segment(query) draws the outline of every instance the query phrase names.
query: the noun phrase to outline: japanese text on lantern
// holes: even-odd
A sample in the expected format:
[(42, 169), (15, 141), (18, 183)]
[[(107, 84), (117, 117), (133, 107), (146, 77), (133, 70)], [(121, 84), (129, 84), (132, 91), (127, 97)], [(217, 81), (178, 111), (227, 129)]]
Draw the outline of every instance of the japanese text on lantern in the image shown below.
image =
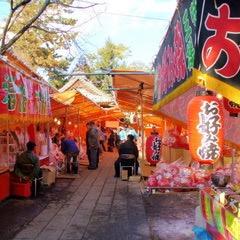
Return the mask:
[(152, 146), (153, 153), (151, 157), (152, 160), (155, 161), (159, 161), (160, 157), (161, 140), (159, 137), (155, 137), (153, 141)]
[[(220, 58), (225, 59), (222, 67), (218, 69), (214, 69), (216, 73), (225, 78), (231, 78), (237, 75), (240, 69), (240, 49), (237, 42), (230, 38), (229, 35), (235, 36), (236, 34), (240, 34), (240, 18), (234, 17), (230, 17), (231, 15), (230, 8), (228, 4), (224, 3), (219, 7), (217, 9), (219, 14), (216, 16), (209, 14), (208, 15), (205, 21), (205, 26), (207, 30), (212, 32), (211, 36), (207, 38), (204, 44), (202, 52), (202, 59), (203, 63), (207, 70), (208, 70), (214, 67)], [(225, 54), (226, 58), (223, 58), (222, 54)]]
[(219, 139), (218, 138), (218, 133), (220, 128), (221, 130), (222, 126), (220, 120), (219, 109), (219, 105), (220, 104), (215, 101), (211, 101), (211, 102), (204, 101), (201, 107), (201, 111), (199, 114), (199, 123), (197, 126), (198, 132), (202, 135), (201, 146), (198, 148), (197, 153), (199, 157), (203, 160), (210, 160), (208, 159), (214, 160), (218, 159), (220, 156), (220, 151), (221, 149), (218, 143)]

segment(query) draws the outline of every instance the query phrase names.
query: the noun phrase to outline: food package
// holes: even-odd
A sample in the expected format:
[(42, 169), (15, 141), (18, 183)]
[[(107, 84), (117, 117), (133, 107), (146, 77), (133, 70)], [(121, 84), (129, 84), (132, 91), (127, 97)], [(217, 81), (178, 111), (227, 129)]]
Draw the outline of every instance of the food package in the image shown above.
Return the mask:
[(200, 169), (198, 164), (193, 164), (193, 166), (191, 167), (186, 166), (182, 159), (180, 159), (170, 164), (169, 164), (162, 162), (158, 163), (155, 172), (149, 177), (147, 185), (150, 187), (175, 187), (179, 188), (184, 187), (203, 187), (208, 186), (212, 183), (209, 182), (210, 176), (211, 175), (209, 171)]

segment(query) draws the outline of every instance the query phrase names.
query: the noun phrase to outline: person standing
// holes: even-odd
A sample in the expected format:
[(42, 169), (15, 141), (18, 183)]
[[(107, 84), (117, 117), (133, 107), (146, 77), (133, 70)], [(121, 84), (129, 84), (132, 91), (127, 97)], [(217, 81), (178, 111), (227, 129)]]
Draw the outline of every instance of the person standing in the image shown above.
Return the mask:
[(89, 164), (88, 169), (90, 170), (94, 170), (98, 168), (99, 158), (99, 151), (100, 145), (99, 136), (99, 132), (94, 122), (92, 121), (90, 122), (89, 123), (89, 130), (88, 130), (86, 135), (87, 149), (89, 161)]
[(102, 126), (100, 129), (99, 127), (99, 133), (100, 145), (102, 149), (102, 151), (106, 152), (105, 141), (106, 139), (105, 130)]
[(119, 135), (120, 143), (122, 143), (126, 141), (127, 139), (127, 135), (125, 129), (122, 128), (124, 127), (120, 127), (120, 130), (118, 134)]

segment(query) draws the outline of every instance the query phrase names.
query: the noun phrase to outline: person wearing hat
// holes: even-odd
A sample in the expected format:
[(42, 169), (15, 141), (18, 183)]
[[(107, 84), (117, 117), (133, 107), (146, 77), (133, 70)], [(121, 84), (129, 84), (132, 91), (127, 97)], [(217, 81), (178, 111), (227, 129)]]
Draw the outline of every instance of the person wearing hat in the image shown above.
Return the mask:
[(42, 172), (40, 168), (39, 158), (35, 155), (34, 151), (36, 146), (35, 142), (31, 141), (30, 141), (26, 144), (27, 150), (23, 152), (19, 155), (16, 158), (16, 162), (14, 167), (14, 171), (16, 175), (25, 179), (35, 180), (33, 179), (38, 178), (39, 178), (42, 176)]

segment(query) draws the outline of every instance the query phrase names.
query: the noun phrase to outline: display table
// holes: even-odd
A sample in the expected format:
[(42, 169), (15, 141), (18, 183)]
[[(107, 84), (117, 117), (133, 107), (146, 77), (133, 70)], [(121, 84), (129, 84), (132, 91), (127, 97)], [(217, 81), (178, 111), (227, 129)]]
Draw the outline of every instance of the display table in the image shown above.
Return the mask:
[(230, 207), (227, 205), (225, 206), (215, 199), (214, 191), (210, 188), (199, 191), (201, 192), (200, 193), (200, 204), (203, 218), (205, 219), (206, 223), (206, 227), (208, 231), (212, 236), (213, 234), (214, 239), (221, 240), (239, 240), (240, 238), (240, 219), (237, 215), (232, 212)]
[(6, 167), (0, 167), (0, 201), (1, 201), (10, 196), (10, 176), (9, 169)]

